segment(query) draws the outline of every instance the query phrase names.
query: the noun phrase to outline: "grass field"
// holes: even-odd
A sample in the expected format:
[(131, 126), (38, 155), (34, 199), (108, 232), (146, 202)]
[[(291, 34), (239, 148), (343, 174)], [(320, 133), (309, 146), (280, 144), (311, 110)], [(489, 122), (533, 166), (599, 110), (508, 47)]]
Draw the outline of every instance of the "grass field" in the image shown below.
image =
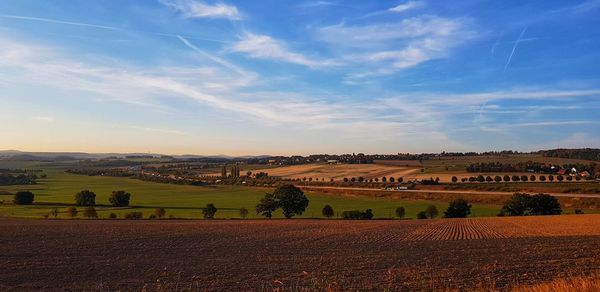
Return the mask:
[[(53, 208), (58, 208), (61, 213), (74, 202), (73, 196), (79, 191), (87, 189), (94, 191), (97, 195), (96, 203), (100, 205), (108, 205), (108, 195), (114, 190), (126, 190), (132, 194), (131, 205), (135, 208), (123, 209), (114, 209), (107, 206), (101, 206), (97, 208), (101, 217), (106, 217), (112, 212), (120, 216), (133, 210), (143, 212), (145, 217), (149, 215), (158, 207), (162, 207), (166, 209), (168, 215), (185, 218), (198, 218), (202, 216), (201, 209), (208, 203), (213, 203), (218, 207), (217, 218), (239, 218), (239, 208), (245, 208), (251, 211), (249, 218), (259, 217), (253, 211), (260, 198), (272, 190), (267, 188), (258, 188), (227, 186), (204, 187), (155, 183), (126, 178), (78, 175), (68, 174), (59, 169), (53, 168), (47, 168), (48, 179), (40, 179), (38, 185), (24, 186), (0, 186), (0, 199), (8, 202), (12, 200), (12, 196), (3, 193), (21, 190), (32, 190), (36, 195), (35, 204), (31, 206), (18, 206), (10, 204), (0, 205), (0, 216), (7, 216), (41, 218)], [(308, 209), (301, 217), (306, 218), (322, 217), (321, 210), (325, 204), (330, 204), (337, 213), (346, 210), (372, 208), (376, 218), (392, 217), (397, 206), (405, 206), (408, 218), (415, 218), (417, 212), (424, 210), (430, 203), (436, 205), (441, 212), (447, 207), (447, 203), (439, 201), (415, 200), (398, 200), (381, 198), (353, 197), (330, 195), (315, 192), (308, 194), (310, 202)], [(473, 206), (473, 216), (495, 216), (501, 206), (482, 204)], [(279, 212), (274, 216), (281, 217)], [(66, 213), (59, 216), (65, 217)]]

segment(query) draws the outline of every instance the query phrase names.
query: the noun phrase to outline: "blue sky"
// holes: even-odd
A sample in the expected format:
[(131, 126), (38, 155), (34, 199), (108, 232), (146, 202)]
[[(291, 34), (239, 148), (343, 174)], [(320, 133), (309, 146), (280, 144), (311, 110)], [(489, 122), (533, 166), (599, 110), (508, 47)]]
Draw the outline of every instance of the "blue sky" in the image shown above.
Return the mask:
[(371, 153), (424, 152), (442, 151), (531, 150), (558, 147), (600, 147), (600, 1), (436, 1), (428, 0), (392, 1), (234, 1), (158, 0), (90, 1), (66, 0), (0, 0), (0, 149), (43, 151), (142, 152), (245, 155), (250, 154)]

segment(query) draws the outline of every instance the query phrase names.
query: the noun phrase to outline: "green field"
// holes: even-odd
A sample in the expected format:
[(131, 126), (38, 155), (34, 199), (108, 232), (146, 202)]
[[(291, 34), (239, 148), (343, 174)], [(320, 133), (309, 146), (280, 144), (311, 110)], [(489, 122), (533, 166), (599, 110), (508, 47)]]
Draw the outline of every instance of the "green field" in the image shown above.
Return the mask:
[[(40, 218), (54, 208), (58, 208), (61, 213), (59, 217), (66, 218), (65, 209), (74, 203), (74, 194), (81, 190), (89, 189), (96, 193), (97, 210), (100, 217), (106, 218), (112, 212), (122, 217), (126, 212), (141, 211), (146, 218), (158, 207), (166, 208), (167, 214), (180, 218), (202, 218), (201, 208), (208, 203), (214, 203), (219, 210), (216, 218), (239, 218), (239, 208), (245, 208), (251, 211), (249, 218), (262, 218), (253, 211), (261, 196), (273, 189), (229, 186), (204, 187), (156, 183), (127, 178), (77, 175), (65, 173), (61, 168), (42, 166), (48, 178), (38, 180), (38, 185), (16, 186), (0, 186), (0, 199), (7, 203), (0, 205), (0, 216)], [(405, 206), (408, 218), (416, 218), (416, 213), (423, 210), (430, 204), (436, 205), (441, 213), (447, 207), (447, 203), (421, 200), (399, 200), (380, 198), (358, 197), (346, 197), (313, 193), (308, 194), (310, 202), (307, 210), (300, 218), (321, 218), (321, 210), (325, 204), (331, 205), (337, 213), (347, 210), (371, 208), (377, 218), (392, 217), (397, 206)], [(108, 195), (115, 190), (124, 190), (132, 194), (131, 208), (115, 210), (108, 206)], [(6, 193), (18, 190), (31, 190), (35, 195), (35, 204), (30, 206), (11, 205), (12, 196)], [(495, 216), (501, 207), (497, 205), (473, 205), (473, 216)], [(275, 217), (282, 217), (282, 213), (276, 212)]]

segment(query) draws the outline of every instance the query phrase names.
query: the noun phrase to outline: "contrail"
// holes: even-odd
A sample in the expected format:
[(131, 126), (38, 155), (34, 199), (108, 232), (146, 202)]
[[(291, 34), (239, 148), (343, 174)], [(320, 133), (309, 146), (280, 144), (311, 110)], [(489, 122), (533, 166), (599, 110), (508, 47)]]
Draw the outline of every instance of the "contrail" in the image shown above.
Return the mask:
[(248, 75), (245, 71), (234, 65), (220, 58), (207, 53), (192, 44), (186, 39), (183, 37), (177, 34), (177, 38), (185, 44), (186, 46), (200, 54), (221, 65), (244, 76)]
[(91, 24), (86, 23), (74, 22), (64, 21), (52, 19), (25, 16), (9, 15), (0, 15), (0, 17), (7, 18), (23, 20), (37, 21), (44, 22), (60, 24), (80, 26), (86, 27), (90, 27), (102, 29), (115, 30), (120, 30), (120, 28), (108, 26)]
[(523, 37), (527, 29), (527, 27), (525, 27), (522, 31), (519, 37), (515, 42), (513, 46), (512, 51), (510, 55), (504, 68), (504, 71), (505, 73), (510, 63), (518, 45), (523, 39)]

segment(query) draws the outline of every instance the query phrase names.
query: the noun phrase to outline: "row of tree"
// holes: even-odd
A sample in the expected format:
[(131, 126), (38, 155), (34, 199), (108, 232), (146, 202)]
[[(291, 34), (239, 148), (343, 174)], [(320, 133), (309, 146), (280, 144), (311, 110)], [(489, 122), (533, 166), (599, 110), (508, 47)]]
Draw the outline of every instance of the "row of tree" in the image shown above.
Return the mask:
[[(479, 175), (477, 176), (473, 176), (466, 178), (461, 178), (461, 182), (494, 182), (498, 183), (503, 182), (525, 182), (529, 181), (534, 182), (539, 179), (540, 182), (548, 181), (552, 182), (556, 179), (557, 181), (561, 182), (565, 180), (570, 181), (574, 180), (579, 181), (585, 178), (579, 176), (547, 175), (549, 176), (541, 175), (538, 176), (534, 175), (507, 175), (501, 176), (497, 175), (492, 178), (492, 176), (487, 176)], [(454, 176), (451, 179), (454, 184), (459, 181), (458, 177)]]

